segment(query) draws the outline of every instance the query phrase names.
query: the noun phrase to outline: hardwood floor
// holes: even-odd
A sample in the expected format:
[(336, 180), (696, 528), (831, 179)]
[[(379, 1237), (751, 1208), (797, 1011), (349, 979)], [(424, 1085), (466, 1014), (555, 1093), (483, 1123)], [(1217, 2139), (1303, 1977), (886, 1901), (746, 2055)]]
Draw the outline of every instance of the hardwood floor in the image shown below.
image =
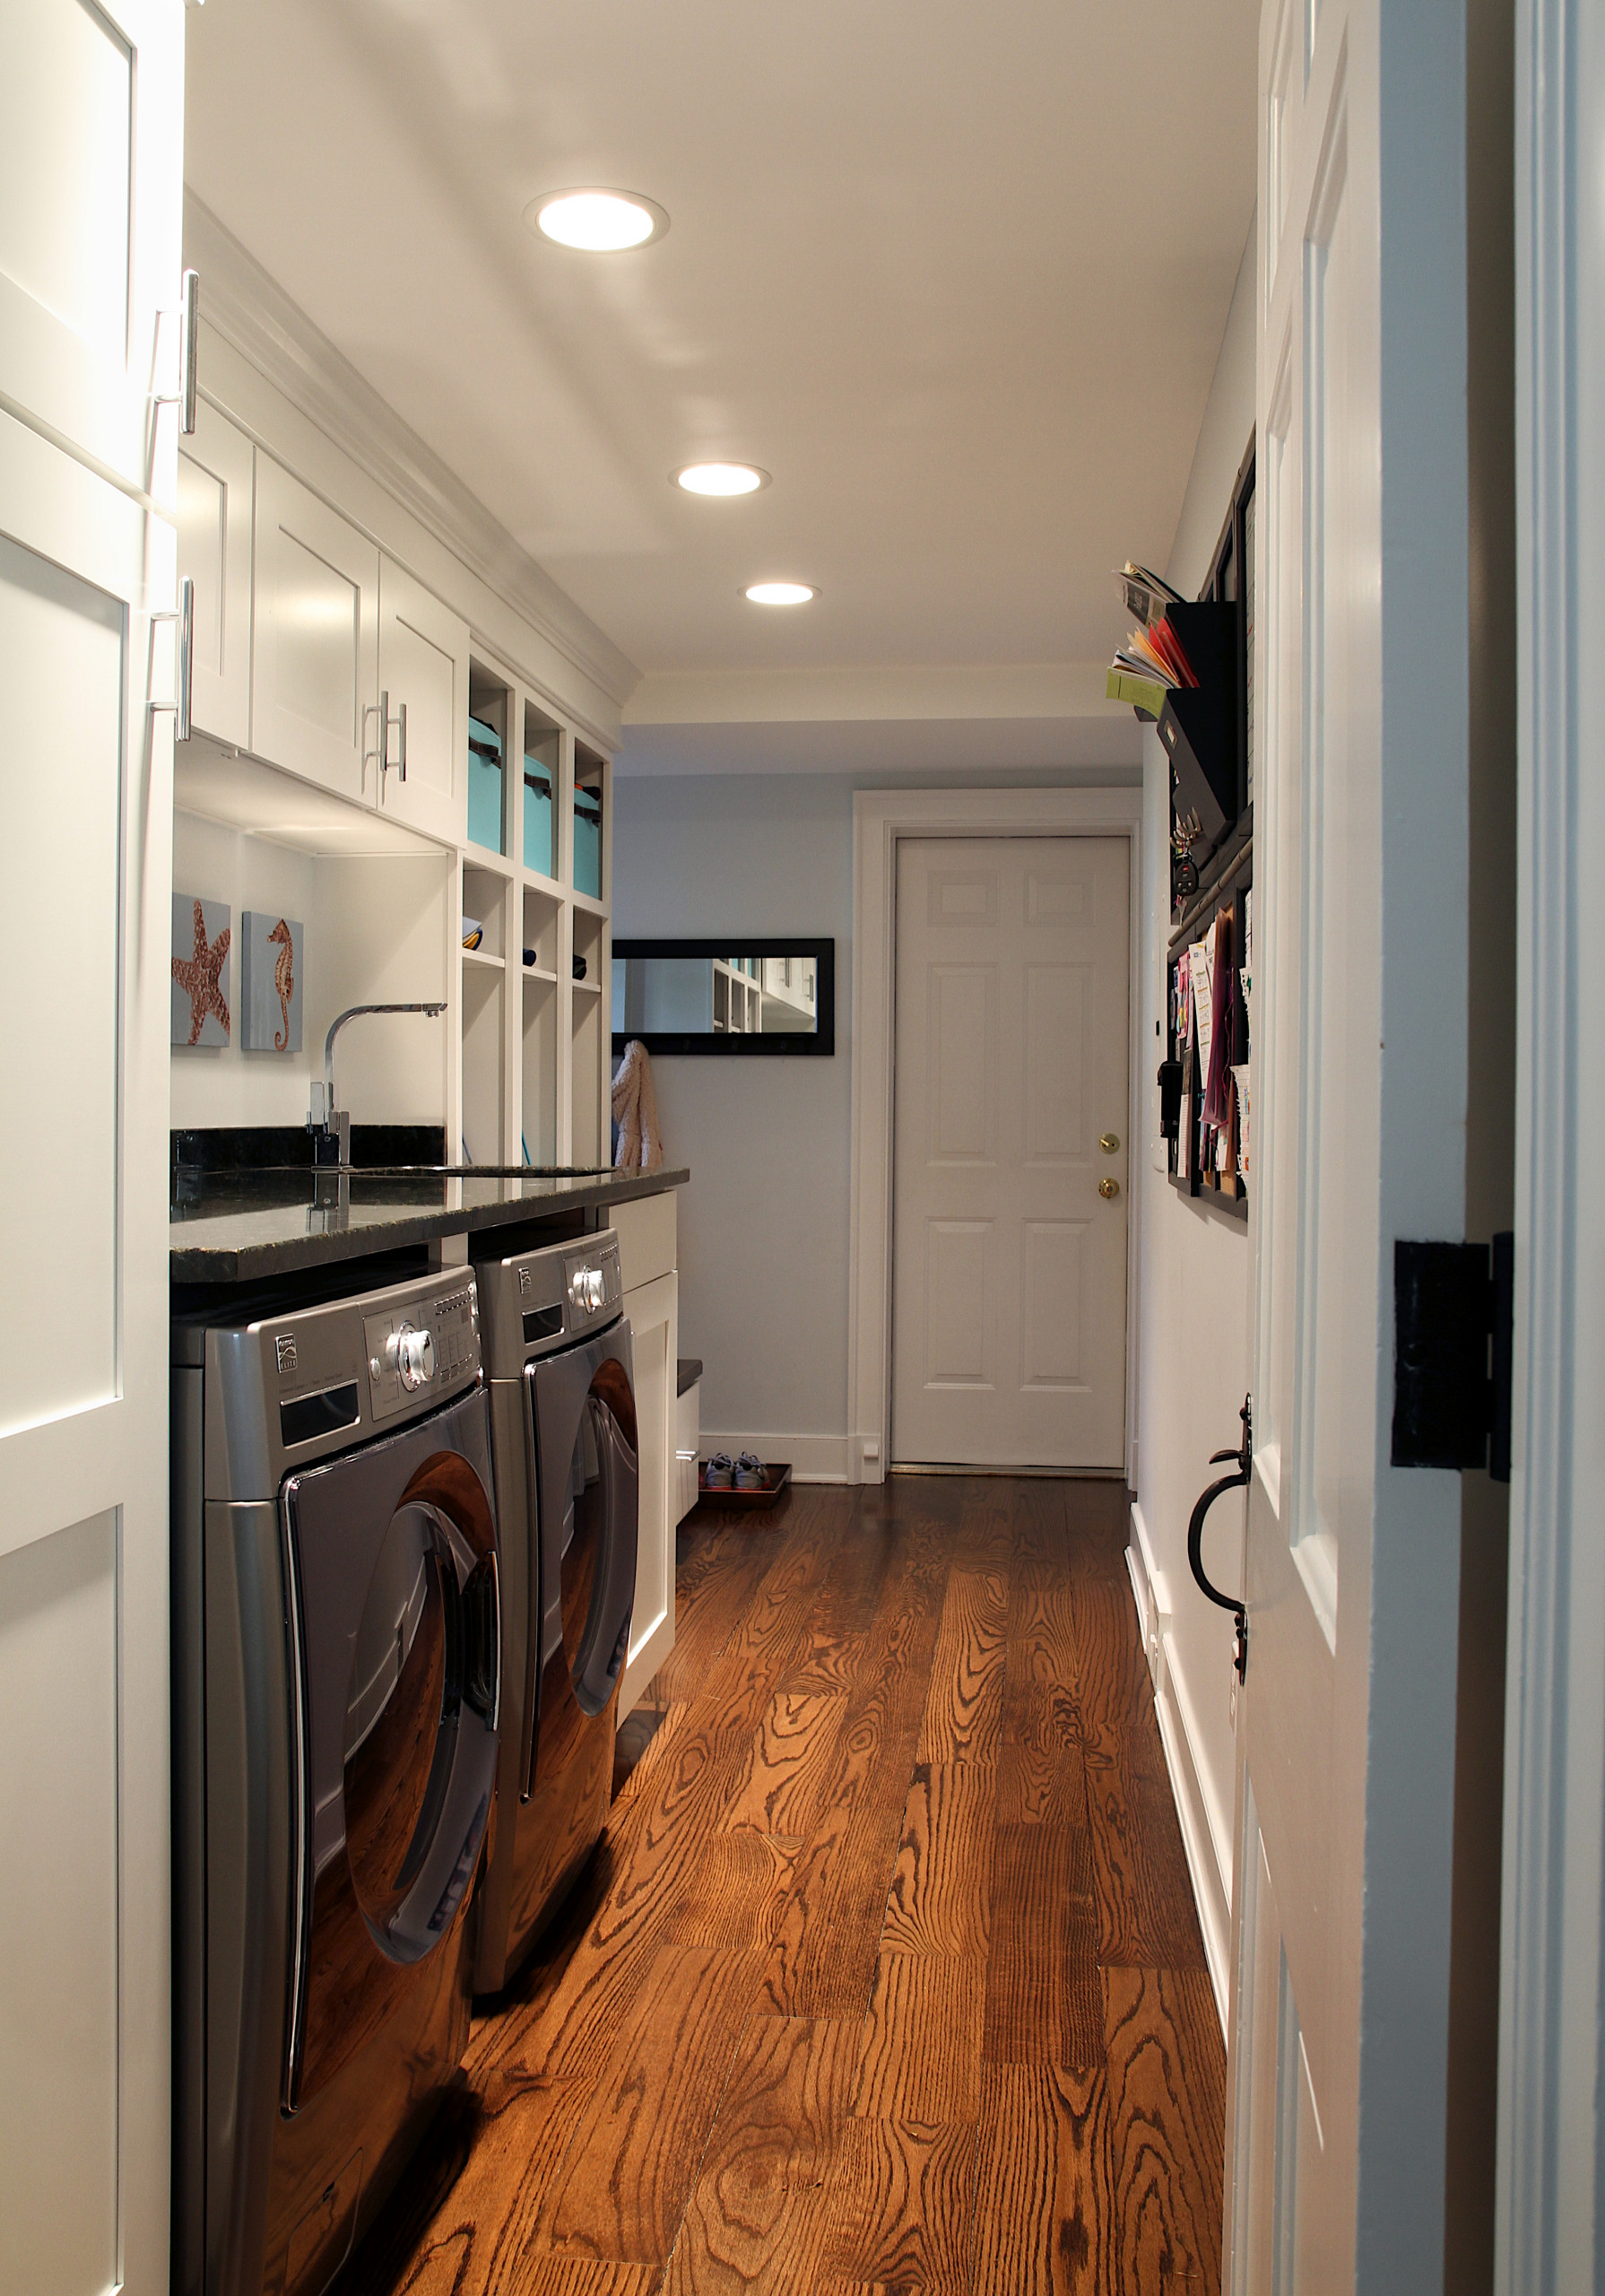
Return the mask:
[(1125, 1578), (1124, 1495), (1109, 1483), (898, 1476), (877, 1490), (796, 1488), (761, 1529), (699, 1510), (681, 1530), (676, 1648), (620, 1737), (609, 1831), (568, 1909), (517, 1982), (475, 2021), (465, 2066), (423, 2150), (345, 2275), (351, 2296), (1102, 2296), (1219, 2290), (1225, 2057)]

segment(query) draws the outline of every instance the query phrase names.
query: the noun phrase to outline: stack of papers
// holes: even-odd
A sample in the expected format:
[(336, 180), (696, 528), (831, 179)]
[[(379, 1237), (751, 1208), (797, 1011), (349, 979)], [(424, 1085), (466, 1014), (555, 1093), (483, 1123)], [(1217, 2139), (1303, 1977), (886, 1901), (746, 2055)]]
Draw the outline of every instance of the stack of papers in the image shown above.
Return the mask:
[(1128, 610), (1145, 624), (1162, 619), (1167, 604), (1182, 603), (1180, 594), (1150, 570), (1128, 560), (1115, 577)]
[(1199, 683), (1176, 631), (1167, 617), (1167, 605), (1181, 603), (1176, 593), (1145, 569), (1130, 562), (1117, 578), (1127, 604), (1144, 616), (1144, 626), (1132, 631), (1124, 645), (1116, 652), (1106, 676), (1106, 691), (1110, 699), (1127, 702), (1157, 719), (1167, 691), (1178, 687), (1195, 687)]

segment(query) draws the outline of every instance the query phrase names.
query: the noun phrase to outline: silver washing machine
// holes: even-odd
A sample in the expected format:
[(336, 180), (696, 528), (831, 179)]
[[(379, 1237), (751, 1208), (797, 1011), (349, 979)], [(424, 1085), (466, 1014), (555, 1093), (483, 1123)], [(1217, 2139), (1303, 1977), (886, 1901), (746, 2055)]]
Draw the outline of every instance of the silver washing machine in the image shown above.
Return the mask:
[(321, 2296), (395, 2181), (461, 2057), (468, 2032), (472, 1967), (466, 1910), (490, 1819), (497, 1760), (500, 1667), (499, 1561), (490, 1429), (473, 1275), (461, 1268), (339, 1301), (222, 1325), (187, 1317), (173, 1325), (173, 1552), (175, 1841), (175, 2296)]
[(495, 1838), (477, 1904), (476, 1992), (500, 1989), (540, 1934), (601, 1835), (611, 1797), (617, 1686), (626, 1660), (635, 1591), (638, 1524), (638, 1454), (630, 1327), (622, 1315), (618, 1239), (611, 1232), (478, 1265), (502, 1528), (504, 1705)]

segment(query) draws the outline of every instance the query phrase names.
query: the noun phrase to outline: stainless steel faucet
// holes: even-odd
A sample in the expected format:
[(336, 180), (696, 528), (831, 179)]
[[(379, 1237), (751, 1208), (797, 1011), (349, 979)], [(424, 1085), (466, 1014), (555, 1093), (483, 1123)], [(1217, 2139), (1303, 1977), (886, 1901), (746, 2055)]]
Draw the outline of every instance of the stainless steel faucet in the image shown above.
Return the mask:
[(335, 1109), (333, 1059), (335, 1036), (349, 1021), (366, 1014), (421, 1013), (437, 1018), (447, 1009), (444, 1002), (361, 1004), (338, 1013), (327, 1031), (325, 1052), (325, 1075), (322, 1084), (313, 1080), (308, 1128), (313, 1136), (315, 1166), (350, 1166), (350, 1112)]

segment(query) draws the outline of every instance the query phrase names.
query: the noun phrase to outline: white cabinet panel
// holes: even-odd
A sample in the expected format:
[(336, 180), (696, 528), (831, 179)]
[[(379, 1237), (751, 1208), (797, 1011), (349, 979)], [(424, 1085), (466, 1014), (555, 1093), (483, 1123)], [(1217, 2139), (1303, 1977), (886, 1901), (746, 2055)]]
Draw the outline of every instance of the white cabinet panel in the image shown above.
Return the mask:
[(98, 2296), (117, 2283), (117, 1517), (110, 1512), (47, 1536), (0, 1559), (0, 1680), (6, 1683), (6, 1759), (0, 1765), (0, 1866), (30, 1883), (0, 1892), (0, 1964), (22, 1981), (7, 1988), (3, 2022), (8, 2076), (0, 2087), (0, 2178), (10, 2198), (0, 2209), (0, 2290), (50, 2289), (60, 2296)]
[[(20, 987), (10, 1000), (4, 1039), (13, 1075), (29, 1078), (49, 1115), (52, 1140), (72, 1143), (72, 1153), (32, 1158), (20, 1132), (0, 1158), (8, 1204), (28, 1204), (29, 1216), (11, 1222), (4, 1270), (9, 1296), (31, 1302), (27, 1318), (0, 1318), (0, 1434), (111, 1399), (117, 1386), (117, 1254), (121, 755), (126, 672), (123, 606), (98, 587), (0, 535), (0, 690), (7, 695), (6, 740), (0, 754), (0, 970)], [(64, 857), (72, 855), (71, 930), (64, 929)]]
[(378, 674), (392, 720), (406, 707), (404, 777), (400, 728), (392, 726), (379, 778), (379, 802), (385, 812), (444, 841), (461, 843), (466, 835), (466, 764), (469, 636), (467, 625), (393, 561), (385, 557), (380, 564)]
[(630, 1711), (648, 1682), (672, 1649), (674, 1636), (675, 1526), (679, 1515), (676, 1450), (677, 1402), (678, 1278), (672, 1272), (623, 1295), (623, 1310), (631, 1326), (638, 1444), (639, 1510), (637, 1583), (629, 1654), (620, 1688), (618, 1713), (620, 1719)]
[(0, 874), (0, 955), (14, 983), (4, 1038), (11, 1070), (50, 1118), (50, 1154), (41, 1161), (15, 1124), (0, 1135), (0, 1201), (28, 1212), (0, 1221), (0, 1300), (28, 1302), (28, 1347), (0, 1350), (0, 1674), (7, 1705), (0, 1738), (0, 1874), (28, 1880), (0, 1895), (0, 2290), (164, 2296), (169, 2286), (170, 1866), (169, 1835), (167, 1187), (172, 720), (148, 709), (172, 694), (173, 628), (149, 625), (174, 599), (175, 531), (164, 518), (8, 413), (0, 413), (0, 816), (8, 831)]
[(377, 753), (378, 551), (372, 543), (265, 454), (256, 458), (251, 746), (258, 755), (344, 796), (377, 803), (377, 764), (363, 762), (365, 749)]
[(133, 487), (167, 496), (178, 410), (162, 410), (165, 466), (153, 457), (150, 396), (178, 389), (183, 12), (177, 0), (10, 0), (0, 37), (0, 395)]
[(195, 583), (192, 715), (195, 726), (235, 747), (249, 746), (253, 476), (253, 449), (250, 440), (215, 408), (200, 401), (195, 432), (179, 444), (178, 485), (178, 571)]

